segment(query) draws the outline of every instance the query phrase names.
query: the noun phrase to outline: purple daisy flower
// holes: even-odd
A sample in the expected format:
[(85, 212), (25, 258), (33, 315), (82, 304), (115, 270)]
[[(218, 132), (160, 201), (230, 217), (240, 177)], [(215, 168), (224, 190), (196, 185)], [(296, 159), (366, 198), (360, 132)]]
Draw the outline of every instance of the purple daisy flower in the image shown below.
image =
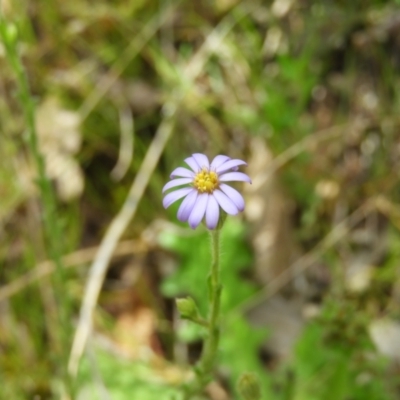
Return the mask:
[(239, 165), (247, 165), (244, 161), (237, 159), (232, 159), (224, 155), (217, 155), (210, 164), (205, 154), (196, 153), (184, 160), (191, 169), (180, 167), (176, 168), (170, 175), (171, 180), (163, 188), (163, 193), (170, 189), (185, 185), (189, 186), (174, 190), (165, 195), (163, 202), (164, 208), (168, 208), (171, 204), (184, 197), (177, 214), (178, 219), (183, 222), (188, 222), (191, 228), (195, 229), (205, 216), (206, 226), (210, 229), (216, 228), (219, 220), (220, 212), (219, 207), (228, 214), (234, 215), (243, 210), (245, 205), (242, 195), (236, 190), (226, 184), (225, 182), (236, 181), (243, 181), (251, 183), (249, 176), (241, 172), (237, 172)]

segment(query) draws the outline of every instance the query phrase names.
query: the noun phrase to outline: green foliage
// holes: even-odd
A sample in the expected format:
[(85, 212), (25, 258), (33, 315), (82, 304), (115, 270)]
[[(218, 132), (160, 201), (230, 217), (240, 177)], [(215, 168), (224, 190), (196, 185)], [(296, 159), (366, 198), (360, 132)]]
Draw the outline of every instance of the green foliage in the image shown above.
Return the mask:
[[(199, 229), (192, 234), (184, 237), (165, 232), (160, 235), (160, 244), (167, 249), (174, 251), (180, 258), (179, 268), (162, 282), (161, 290), (168, 297), (182, 296), (187, 294), (193, 297), (202, 313), (206, 312), (207, 299), (204, 295), (207, 291), (207, 273), (211, 262), (210, 247), (210, 239), (207, 231)], [(228, 312), (256, 291), (255, 286), (248, 281), (242, 278), (240, 274), (245, 272), (251, 261), (251, 254), (248, 247), (244, 241), (244, 227), (238, 221), (228, 218), (222, 230), (221, 237), (221, 281), (224, 285), (221, 306), (222, 313)]]
[(317, 400), (321, 399), (334, 400), (344, 400), (348, 398), (356, 400), (385, 400), (394, 399), (389, 393), (385, 385), (385, 365), (378, 360), (372, 355), (370, 346), (365, 346), (347, 343), (342, 340), (330, 340), (326, 336), (328, 332), (326, 324), (315, 322), (307, 326), (296, 347), (295, 356), (293, 367), (294, 381), (292, 390), (293, 394), (292, 400)]
[[(257, 374), (260, 378), (260, 383), (261, 391), (265, 399), (272, 399), (271, 388), (271, 380), (268, 373), (262, 365), (258, 356), (261, 345), (267, 338), (267, 334), (265, 329), (257, 329), (250, 326), (243, 316), (237, 313), (230, 313), (224, 322), (224, 328), (222, 332), (221, 342), (220, 346), (221, 350), (221, 365), (231, 373), (230, 380), (233, 389), (240, 376), (246, 371), (250, 371)], [(239, 399), (238, 392), (235, 398)]]
[(170, 400), (178, 398), (179, 392), (176, 385), (167, 384), (164, 379), (161, 372), (152, 366), (145, 362), (135, 361), (131, 361), (119, 359), (106, 352), (98, 350), (92, 350), (93, 353), (86, 357), (82, 365), (79, 377), (80, 384), (79, 386), (78, 395), (86, 400), (100, 400), (104, 398), (105, 393), (114, 400), (140, 399), (141, 400)]
[[(220, 365), (228, 370), (231, 387), (234, 388), (239, 376), (245, 371), (253, 371), (265, 376), (265, 373), (258, 357), (258, 350), (262, 341), (267, 337), (265, 331), (256, 329), (250, 326), (243, 316), (232, 310), (256, 292), (255, 286), (242, 277), (250, 265), (251, 255), (244, 239), (245, 232), (242, 224), (234, 219), (228, 217), (221, 232), (222, 249), (221, 264), (221, 281), (223, 285), (221, 310), (222, 318), (222, 329), (220, 341)], [(207, 272), (211, 261), (210, 256), (210, 242), (208, 232), (198, 230), (192, 235), (183, 237), (169, 233), (161, 234), (160, 241), (162, 246), (175, 252), (180, 258), (179, 266), (175, 272), (164, 280), (161, 287), (162, 291), (166, 296), (173, 297), (189, 294), (193, 297), (204, 315), (207, 311)], [(202, 332), (200, 328), (192, 326), (184, 328), (183, 337), (189, 340), (194, 340), (199, 338)], [(269, 390), (268, 379), (263, 379), (262, 385), (265, 392)]]
[(275, 133), (271, 139), (274, 146), (282, 152), (290, 143), (293, 130), (296, 130), (296, 138), (303, 136), (303, 134), (299, 120), (305, 105), (311, 96), (311, 90), (316, 85), (318, 74), (312, 69), (313, 65), (310, 64), (309, 49), (305, 48), (301, 55), (282, 55), (277, 60), (277, 74), (273, 78), (268, 86), (266, 99), (263, 106), (263, 109), (266, 120), (270, 123)]

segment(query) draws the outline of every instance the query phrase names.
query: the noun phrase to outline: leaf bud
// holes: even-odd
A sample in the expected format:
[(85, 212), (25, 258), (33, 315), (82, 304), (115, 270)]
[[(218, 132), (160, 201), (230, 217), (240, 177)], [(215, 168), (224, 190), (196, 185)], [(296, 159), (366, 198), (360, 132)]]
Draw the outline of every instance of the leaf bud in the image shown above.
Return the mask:
[(241, 396), (245, 400), (261, 400), (261, 389), (259, 381), (257, 375), (253, 373), (243, 373), (239, 379), (238, 384), (238, 390)]
[(197, 307), (194, 300), (190, 297), (188, 297), (184, 298), (176, 299), (176, 304), (182, 318), (191, 320), (194, 319), (198, 318), (198, 312)]

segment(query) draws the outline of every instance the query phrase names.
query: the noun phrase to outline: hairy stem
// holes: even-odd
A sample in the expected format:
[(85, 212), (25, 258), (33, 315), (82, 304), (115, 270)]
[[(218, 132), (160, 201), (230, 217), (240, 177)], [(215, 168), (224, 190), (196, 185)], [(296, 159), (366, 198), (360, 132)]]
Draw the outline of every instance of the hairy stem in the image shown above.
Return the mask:
[(204, 388), (211, 378), (216, 359), (219, 340), (220, 328), (219, 324), (220, 306), (220, 300), (222, 287), (220, 283), (220, 247), (219, 243), (220, 237), (220, 231), (218, 230), (210, 231), (211, 239), (212, 260), (211, 269), (209, 277), (209, 292), (210, 306), (207, 326), (208, 330), (207, 336), (204, 343), (201, 357), (195, 368), (196, 376), (195, 380), (187, 389), (185, 393), (185, 400), (191, 399), (194, 394), (202, 392)]

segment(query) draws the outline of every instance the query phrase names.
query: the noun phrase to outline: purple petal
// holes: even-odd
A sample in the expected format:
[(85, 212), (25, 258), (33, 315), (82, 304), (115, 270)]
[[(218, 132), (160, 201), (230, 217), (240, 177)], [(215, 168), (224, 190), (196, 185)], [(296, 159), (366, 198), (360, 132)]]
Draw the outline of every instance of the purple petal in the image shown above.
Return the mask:
[(247, 165), (247, 163), (242, 160), (236, 159), (228, 161), (227, 161), (217, 168), (216, 167), (216, 171), (219, 175), (220, 174), (227, 171), (239, 166), (240, 165)]
[(207, 193), (201, 193), (203, 194), (199, 194), (195, 203), (192, 211), (189, 217), (188, 221), (191, 228), (194, 229), (197, 227), (203, 218), (207, 207), (208, 201), (210, 195)]
[(245, 204), (244, 200), (242, 196), (238, 191), (231, 187), (225, 184), (220, 184), (220, 189), (228, 196), (231, 201), (235, 204), (239, 211), (243, 211), (245, 206)]
[(200, 168), (200, 169), (204, 168), (209, 169), (209, 161), (207, 157), (203, 154), (199, 153), (196, 153), (191, 156), (196, 160), (196, 161)]
[(218, 203), (221, 207), (227, 214), (234, 215), (238, 213), (238, 209), (231, 199), (229, 199), (223, 192), (219, 190), (215, 190), (212, 195), (214, 196)]
[(209, 198), (206, 211), (206, 224), (209, 229), (215, 229), (218, 223), (219, 217), (219, 207), (218, 203), (212, 194)]
[(181, 222), (185, 222), (188, 220), (189, 216), (192, 211), (196, 201), (198, 193), (195, 189), (192, 192), (187, 195), (181, 204), (178, 210), (177, 216), (178, 218)]
[(227, 161), (231, 158), (225, 155), (217, 155), (213, 160), (211, 164), (211, 169), (215, 170), (217, 168)]
[(180, 186), (192, 182), (192, 178), (178, 178), (180, 179), (175, 179), (170, 181), (163, 187), (162, 192), (163, 193), (167, 190), (177, 186)]
[(199, 172), (200, 169), (198, 164), (194, 158), (193, 157), (189, 157), (184, 160), (191, 168), (195, 173)]
[(252, 183), (250, 177), (247, 175), (241, 172), (227, 172), (229, 173), (225, 173), (219, 176), (219, 181), (223, 182), (232, 181), (242, 181)]
[(188, 188), (182, 188), (175, 191), (169, 193), (165, 196), (163, 200), (163, 204), (164, 208), (167, 208), (176, 201), (190, 193), (191, 191), (196, 190), (191, 187), (186, 187)]
[(193, 178), (195, 174), (191, 171), (188, 169), (182, 167), (178, 167), (171, 173), (170, 177), (171, 179), (178, 176), (179, 177)]

